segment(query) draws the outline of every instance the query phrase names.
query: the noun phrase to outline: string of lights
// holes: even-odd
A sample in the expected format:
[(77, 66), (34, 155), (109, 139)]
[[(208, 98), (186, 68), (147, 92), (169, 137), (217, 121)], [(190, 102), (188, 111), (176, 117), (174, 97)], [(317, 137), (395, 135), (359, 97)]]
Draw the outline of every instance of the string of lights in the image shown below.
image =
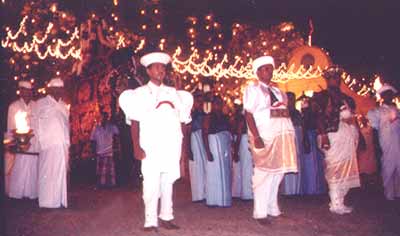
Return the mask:
[[(207, 14), (204, 19), (192, 16), (187, 18), (188, 25), (187, 34), (189, 47), (187, 51), (178, 46), (173, 52), (172, 68), (180, 74), (182, 79), (186, 80), (189, 74), (193, 79), (187, 81), (192, 85), (186, 85), (187, 88), (195, 86), (199, 81), (199, 76), (211, 78), (218, 83), (216, 87), (217, 91), (224, 91), (229, 94), (240, 95), (237, 90), (231, 87), (243, 84), (243, 80), (251, 80), (255, 78), (251, 64), (256, 51), (260, 51), (260, 47), (265, 47), (264, 54), (271, 52), (278, 53), (282, 50), (285, 44), (290, 44), (292, 40), (296, 40), (293, 24), (285, 22), (275, 27), (281, 34), (270, 38), (267, 31), (259, 31), (259, 42), (250, 38), (241, 38), (241, 34), (246, 30), (245, 26), (239, 23), (232, 24), (232, 40), (237, 40), (236, 44), (240, 46), (236, 52), (229, 47), (224, 48), (221, 41), (224, 37), (220, 29), (220, 25), (212, 14)], [(51, 57), (65, 60), (71, 58), (75, 60), (81, 60), (81, 50), (79, 44), (74, 44), (75, 40), (79, 40), (80, 30), (76, 26), (73, 33), (67, 32), (69, 39), (65, 40), (55, 38), (48, 42), (49, 35), (54, 27), (52, 22), (48, 23), (47, 27), (42, 36), (33, 34), (31, 42), (18, 42), (20, 38), (27, 37), (26, 23), (30, 18), (24, 15), (17, 31), (13, 33), (9, 27), (6, 28), (7, 35), (5, 39), (1, 41), (2, 47), (9, 48), (17, 53), (34, 53), (42, 60)], [(156, 5), (139, 8), (139, 16), (151, 18), (151, 21), (139, 22), (139, 29), (143, 37), (135, 37), (126, 32), (117, 29), (119, 18), (115, 13), (111, 14), (111, 22), (105, 29), (105, 37), (114, 41), (113, 45), (117, 50), (126, 47), (136, 45), (135, 54), (143, 49), (150, 39), (154, 40), (153, 36), (157, 36), (160, 50), (170, 50), (174, 48), (170, 41), (167, 48), (167, 37), (161, 37), (162, 22), (160, 17), (162, 12)], [(277, 83), (286, 83), (292, 80), (303, 79), (307, 80), (321, 77), (324, 68), (314, 67), (304, 68), (304, 66), (288, 65), (282, 63), (275, 69), (273, 81)], [(366, 79), (357, 79), (345, 73), (341, 76), (347, 86), (361, 96), (368, 96), (375, 93), (371, 83), (361, 83)], [(58, 6), (52, 5), (49, 11), (56, 12)], [(209, 48), (205, 48), (198, 44), (202, 41), (203, 45), (209, 42)], [(118, 0), (113, 0), (114, 6), (118, 6)], [(293, 45), (305, 43), (301, 41), (296, 41)], [(291, 35), (292, 39), (283, 36)], [(158, 31), (155, 34), (149, 31)], [(190, 54), (184, 59), (186, 53)], [(202, 27), (199, 22), (204, 23)], [(96, 17), (93, 13), (92, 18)]]
[(11, 29), (8, 26), (6, 29), (7, 34), (6, 39), (1, 41), (2, 48), (11, 48), (14, 52), (25, 53), (29, 53), (33, 52), (42, 60), (46, 59), (48, 55), (56, 58), (65, 60), (71, 57), (75, 59), (80, 59), (81, 52), (79, 48), (75, 48), (75, 46), (71, 46), (66, 53), (62, 52), (71, 45), (74, 40), (79, 40), (79, 31), (76, 26), (74, 31), (68, 40), (64, 41), (61, 39), (53, 39), (52, 41), (53, 45), (45, 45), (46, 51), (40, 50), (45, 43), (54, 26), (53, 22), (49, 22), (44, 35), (40, 38), (36, 35), (32, 35), (32, 42), (23, 42), (21, 47), (17, 40), (21, 34), (27, 37), (26, 24), (27, 19), (28, 21), (28, 16), (24, 16), (19, 25), (19, 28), (17, 32), (13, 34)]

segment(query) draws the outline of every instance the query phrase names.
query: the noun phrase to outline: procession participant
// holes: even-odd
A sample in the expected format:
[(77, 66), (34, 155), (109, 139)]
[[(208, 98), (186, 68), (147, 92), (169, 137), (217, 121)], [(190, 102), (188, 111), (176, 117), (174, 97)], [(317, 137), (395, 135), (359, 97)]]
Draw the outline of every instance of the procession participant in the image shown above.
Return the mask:
[[(15, 158), (9, 173), (7, 176), (7, 192), (9, 197), (19, 199), (26, 197), (31, 199), (35, 199), (38, 197), (37, 182), (38, 179), (37, 172), (38, 157), (34, 155), (29, 155), (17, 153), (14, 158)], [(29, 81), (19, 81), (18, 84), (20, 98), (12, 103), (10, 105), (8, 109), (8, 119), (7, 126), (8, 136), (12, 136), (12, 130), (16, 129), (16, 125), (15, 116), (17, 112), (27, 112), (27, 117), (28, 125), (32, 130), (31, 114), (34, 103), (33, 99), (32, 86)], [(33, 152), (37, 151), (37, 139), (35, 136), (30, 139), (30, 146), (27, 152)]]
[(193, 202), (201, 201), (205, 199), (206, 177), (206, 173), (205, 169), (206, 163), (206, 153), (204, 143), (202, 137), (202, 127), (203, 121), (205, 114), (203, 110), (203, 96), (199, 93), (194, 93), (194, 102), (192, 114), (191, 132), (190, 141), (191, 148), (192, 154), (189, 161), (189, 169), (192, 199)]
[(379, 141), (382, 151), (381, 164), (382, 162), (382, 175), (385, 199), (390, 200), (395, 200), (395, 198), (400, 198), (400, 160), (399, 156), (400, 150), (400, 113), (393, 102), (394, 95), (398, 92), (392, 86), (385, 84), (377, 92), (380, 96), (382, 100), (382, 104), (378, 107), (368, 112), (367, 116), (370, 122), (372, 127), (378, 130), (379, 137)]
[(301, 180), (301, 184), (302, 194), (309, 195), (323, 194), (327, 192), (327, 188), (325, 179), (324, 174), (324, 164), (323, 155), (322, 151), (318, 148), (317, 139), (316, 114), (313, 111), (314, 103), (313, 99), (306, 97), (303, 101), (302, 110), (302, 114), (304, 125), (304, 131), (303, 139), (304, 147), (303, 152), (301, 158), (300, 171), (302, 175)]
[(252, 179), (253, 173), (253, 162), (251, 154), (249, 147), (247, 131), (246, 122), (244, 115), (242, 106), (238, 104), (235, 104), (236, 111), (233, 118), (232, 131), (235, 135), (233, 151), (233, 155), (232, 182), (232, 197), (239, 198), (243, 200), (249, 200), (253, 199)]
[[(151, 232), (158, 231), (158, 224), (160, 221), (160, 226), (169, 229), (179, 229), (179, 226), (173, 223), (174, 216), (172, 204), (173, 184), (180, 176), (180, 161), (183, 135), (182, 133), (183, 125), (188, 124), (191, 120), (190, 113), (193, 103), (193, 98), (190, 93), (183, 91), (178, 91), (174, 88), (164, 85), (163, 82), (166, 76), (166, 65), (171, 62), (171, 58), (168, 54), (161, 52), (154, 51), (141, 57), (140, 62), (146, 69), (147, 74), (151, 80), (148, 83), (134, 90), (127, 90), (122, 93), (119, 98), (119, 103), (126, 116), (127, 121), (131, 126), (132, 139), (135, 156), (136, 159), (142, 160), (141, 168), (143, 176), (143, 198), (145, 206), (145, 216), (144, 231)], [(158, 201), (161, 198), (161, 204), (159, 218), (159, 222), (157, 217)]]
[(119, 133), (117, 126), (110, 121), (106, 112), (102, 112), (102, 118), (101, 123), (94, 128), (91, 134), (90, 139), (92, 142), (92, 150), (96, 155), (97, 162), (96, 167), (97, 187), (114, 187), (116, 184), (116, 175), (115, 171), (114, 152), (117, 147), (116, 146)]
[(303, 151), (303, 120), (300, 112), (296, 110), (295, 105), (296, 99), (295, 94), (291, 92), (286, 93), (288, 100), (288, 108), (290, 117), (295, 130), (296, 150), (297, 157), (298, 173), (288, 173), (285, 175), (281, 186), (282, 194), (287, 195), (297, 195), (301, 193), (301, 168), (302, 168), (300, 164)]
[(232, 136), (230, 132), (229, 119), (223, 112), (223, 100), (219, 97), (215, 96), (212, 101), (212, 109), (210, 113), (205, 116), (203, 124), (203, 139), (205, 146), (207, 160), (206, 169), (206, 204), (209, 206), (228, 207), (232, 205), (231, 178), (231, 148)]
[(53, 78), (47, 85), (46, 91), (48, 95), (38, 100), (33, 110), (33, 118), (35, 121), (37, 129), (35, 134), (38, 138), (40, 147), (39, 152), (39, 162), (38, 177), (39, 175), (38, 187), (39, 207), (51, 208), (68, 207), (67, 194), (67, 174), (69, 167), (68, 163), (69, 159), (70, 134), (69, 123), (69, 110), (67, 105), (62, 98), (64, 94), (64, 81), (60, 78)]
[(363, 145), (359, 145), (357, 152), (358, 158), (358, 164), (360, 176), (361, 186), (363, 188), (368, 188), (369, 185), (377, 184), (377, 158), (376, 154), (377, 154), (375, 145), (374, 140), (374, 128), (370, 125), (367, 116), (359, 116), (358, 119), (359, 127), (360, 131), (360, 135), (362, 135), (362, 139), (360, 139)]
[(266, 216), (280, 216), (281, 212), (278, 205), (278, 189), (285, 173), (292, 172), (297, 172), (296, 148), (295, 143), (295, 132), (287, 108), (287, 99), (285, 94), (276, 87), (271, 85), (271, 80), (273, 76), (274, 66), (274, 59), (269, 56), (263, 56), (253, 60), (253, 73), (259, 78), (257, 82), (246, 87), (244, 94), (243, 101), (246, 121), (248, 125), (248, 132), (251, 150), (254, 162), (253, 188), (254, 194), (254, 206), (253, 217), (262, 225), (267, 225), (269, 221)]
[(359, 134), (353, 114), (355, 107), (354, 100), (340, 91), (342, 69), (335, 66), (327, 68), (324, 72), (323, 75), (327, 83), (327, 89), (316, 94), (313, 98), (316, 105), (315, 109), (317, 118), (317, 132), (319, 136), (320, 145), (324, 154), (325, 168), (325, 177), (328, 184), (330, 200), (329, 208), (332, 213), (340, 214), (344, 214), (352, 212), (352, 208), (344, 205), (344, 198), (350, 189), (360, 186), (359, 174), (357, 160), (357, 150)]

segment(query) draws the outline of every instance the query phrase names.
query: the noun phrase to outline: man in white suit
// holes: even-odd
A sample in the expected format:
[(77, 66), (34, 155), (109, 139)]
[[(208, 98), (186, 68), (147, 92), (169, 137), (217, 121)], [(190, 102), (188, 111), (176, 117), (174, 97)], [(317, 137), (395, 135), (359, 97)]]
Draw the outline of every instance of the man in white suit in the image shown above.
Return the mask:
[(39, 180), (38, 184), (39, 198), (39, 207), (52, 208), (67, 207), (67, 174), (68, 168), (70, 139), (69, 126), (69, 109), (62, 99), (64, 88), (64, 83), (62, 79), (58, 78), (54, 78), (48, 83), (47, 96), (38, 100), (34, 109), (33, 118), (35, 120), (37, 129), (35, 134), (38, 138), (40, 146), (39, 157)]
[[(134, 90), (127, 90), (123, 92), (119, 98), (119, 103), (127, 118), (127, 123), (131, 125), (131, 130), (134, 153), (136, 159), (142, 160), (141, 168), (143, 176), (143, 198), (145, 206), (145, 218), (144, 231), (149, 232), (158, 232), (158, 222), (162, 227), (171, 230), (180, 228), (171, 221), (174, 220), (172, 203), (173, 184), (180, 176), (180, 160), (182, 148), (190, 148), (182, 144), (183, 133), (181, 126), (191, 121), (190, 113), (193, 103), (193, 98), (190, 93), (183, 91), (177, 91), (175, 88), (164, 85), (164, 80), (166, 76), (166, 66), (171, 60), (170, 55), (160, 52), (153, 52), (145, 55), (141, 58), (140, 63), (146, 67), (146, 71), (150, 79), (148, 83)], [(161, 199), (160, 215), (157, 217), (158, 200)]]

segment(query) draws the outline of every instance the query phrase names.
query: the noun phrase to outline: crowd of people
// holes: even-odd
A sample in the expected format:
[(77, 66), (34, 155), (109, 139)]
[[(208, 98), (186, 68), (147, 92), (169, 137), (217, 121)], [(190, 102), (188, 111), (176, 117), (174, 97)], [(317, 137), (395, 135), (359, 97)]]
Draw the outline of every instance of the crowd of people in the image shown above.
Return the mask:
[[(355, 116), (355, 101), (340, 90), (342, 70), (335, 66), (329, 67), (323, 74), (328, 87), (310, 97), (302, 97), (300, 111), (295, 108), (296, 96), (292, 93), (284, 93), (271, 82), (275, 68), (274, 59), (267, 55), (253, 60), (253, 70), (257, 81), (245, 88), (242, 102), (237, 102), (232, 116), (224, 112), (225, 102), (221, 97), (199, 91), (192, 93), (165, 85), (167, 67), (172, 58), (166, 53), (153, 51), (141, 57), (140, 62), (145, 68), (150, 81), (135, 89), (124, 90), (119, 98), (119, 104), (129, 125), (135, 158), (141, 161), (141, 171), (143, 178), (143, 198), (145, 206), (144, 230), (150, 232), (157, 231), (159, 226), (169, 229), (180, 229), (174, 221), (173, 206), (173, 184), (181, 175), (181, 160), (188, 162), (192, 202), (202, 202), (211, 207), (230, 207), (234, 197), (254, 201), (253, 218), (261, 225), (269, 225), (271, 217), (279, 217), (282, 213), (278, 203), (278, 193), (289, 195), (318, 194), (328, 193), (330, 199), (329, 211), (340, 215), (352, 212), (352, 208), (343, 204), (349, 189), (361, 186), (360, 174), (382, 173), (384, 196), (390, 201), (400, 197), (400, 112), (392, 102), (397, 90), (386, 83), (377, 93), (380, 97), (379, 104), (362, 119)], [(15, 154), (12, 167), (7, 169), (7, 194), (12, 198), (38, 198), (40, 207), (52, 208), (67, 207), (67, 185), (69, 134), (69, 109), (60, 96), (65, 83), (58, 77), (49, 82), (47, 96), (33, 103), (30, 82), (19, 81), (20, 99), (9, 105), (8, 136), (12, 136), (12, 132), (16, 127), (14, 116), (17, 111), (27, 111), (30, 123), (35, 135), (27, 152)], [(101, 123), (92, 131), (93, 150), (97, 158), (98, 186), (114, 187), (116, 183), (113, 153), (118, 144), (116, 140), (120, 132), (105, 112)], [(375, 145), (382, 149), (380, 171), (375, 156)], [(372, 128), (378, 132), (379, 145), (373, 141)], [(161, 207), (158, 215), (159, 198)], [(211, 109), (204, 105), (211, 103)]]

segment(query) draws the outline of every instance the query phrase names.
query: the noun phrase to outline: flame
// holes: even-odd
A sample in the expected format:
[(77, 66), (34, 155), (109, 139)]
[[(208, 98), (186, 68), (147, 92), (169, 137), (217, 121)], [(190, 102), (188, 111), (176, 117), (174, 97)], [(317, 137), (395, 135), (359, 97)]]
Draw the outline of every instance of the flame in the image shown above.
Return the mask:
[(383, 86), (382, 81), (381, 83), (380, 77), (378, 77), (374, 80), (373, 87), (375, 91), (377, 91)]
[(312, 96), (313, 98), (314, 92), (313, 90), (307, 90), (305, 91), (304, 92), (304, 93), (306, 96), (311, 98)]
[(27, 112), (19, 111), (15, 114), (16, 129), (16, 133), (21, 134), (25, 134), (29, 132), (30, 128), (28, 125), (27, 119)]

